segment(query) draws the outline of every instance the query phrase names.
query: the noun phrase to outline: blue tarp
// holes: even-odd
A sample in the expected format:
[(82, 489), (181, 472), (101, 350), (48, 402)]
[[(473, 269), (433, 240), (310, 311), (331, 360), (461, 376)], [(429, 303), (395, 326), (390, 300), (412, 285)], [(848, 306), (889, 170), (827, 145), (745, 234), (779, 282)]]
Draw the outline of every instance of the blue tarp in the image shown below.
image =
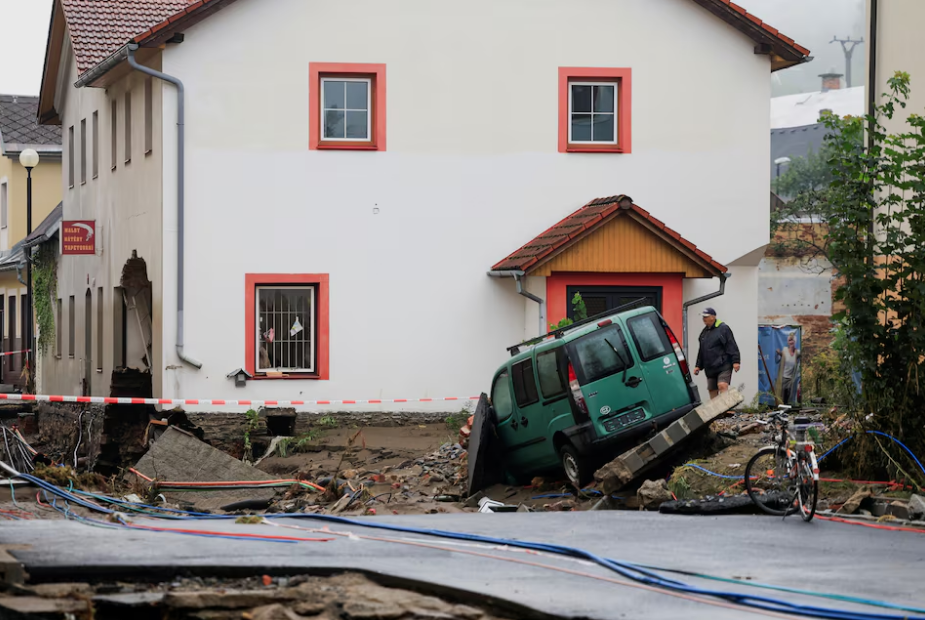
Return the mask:
[(760, 325), (758, 338), (759, 350), (758, 366), (760, 402), (770, 406), (776, 406), (775, 394), (781, 403), (794, 405), (800, 401), (801, 389), (801, 326), (782, 326)]

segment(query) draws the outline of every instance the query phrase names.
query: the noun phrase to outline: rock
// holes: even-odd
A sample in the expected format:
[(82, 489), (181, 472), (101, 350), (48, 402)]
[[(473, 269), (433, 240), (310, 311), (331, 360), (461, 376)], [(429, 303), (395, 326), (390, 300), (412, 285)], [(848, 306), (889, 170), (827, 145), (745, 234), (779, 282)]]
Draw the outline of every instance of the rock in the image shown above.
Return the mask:
[(858, 491), (847, 500), (839, 510), (838, 512), (844, 514), (854, 514), (859, 508), (863, 500), (871, 496), (871, 492), (869, 488), (865, 487)]
[(925, 499), (921, 496), (913, 494), (910, 498), (909, 502), (910, 510), (910, 518), (915, 519), (925, 519)]
[(349, 469), (341, 472), (342, 477), (347, 480), (351, 480), (355, 479), (358, 475), (357, 470), (353, 469)]
[(892, 515), (898, 519), (905, 520), (911, 519), (911, 511), (909, 503), (899, 501), (895, 501), (886, 506), (885, 514)]
[(666, 480), (646, 480), (637, 492), (637, 497), (639, 500), (640, 509), (658, 509), (661, 504), (672, 500), (673, 497), (667, 486)]
[(256, 608), (248, 614), (243, 615), (250, 620), (300, 620), (301, 616), (288, 609), (282, 605), (278, 604), (274, 604)]
[(211, 591), (189, 592), (171, 592), (165, 595), (163, 603), (166, 607), (176, 609), (230, 609), (251, 608), (272, 605), (281, 601), (295, 600), (297, 596), (290, 590), (284, 591), (273, 589), (275, 590), (245, 591)]

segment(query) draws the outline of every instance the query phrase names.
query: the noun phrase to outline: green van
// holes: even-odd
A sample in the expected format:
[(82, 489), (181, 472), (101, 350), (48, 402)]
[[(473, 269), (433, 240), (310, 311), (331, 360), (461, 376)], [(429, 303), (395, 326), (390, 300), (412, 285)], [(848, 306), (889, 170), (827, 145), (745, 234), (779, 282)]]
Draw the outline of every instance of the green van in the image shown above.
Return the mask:
[(660, 430), (698, 406), (701, 400), (678, 340), (655, 307), (642, 307), (631, 310), (597, 316), (549, 333), (541, 340), (509, 348), (513, 357), (496, 371), (491, 388), (491, 417), (500, 440), (504, 471), (514, 480), (523, 480), (540, 473), (561, 468), (573, 485), (580, 486), (590, 481), (597, 467), (635, 445), (651, 432)]

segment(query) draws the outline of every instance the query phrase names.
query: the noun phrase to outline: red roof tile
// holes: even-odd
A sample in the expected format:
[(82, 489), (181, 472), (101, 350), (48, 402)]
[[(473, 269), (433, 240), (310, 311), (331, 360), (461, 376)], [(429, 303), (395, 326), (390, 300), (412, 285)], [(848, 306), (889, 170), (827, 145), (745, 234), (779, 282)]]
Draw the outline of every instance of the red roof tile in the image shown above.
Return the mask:
[[(158, 42), (149, 40), (166, 28), (180, 25), (195, 13), (202, 19), (223, 4), (223, 0), (61, 0), (80, 74), (95, 66), (130, 41), (140, 44)], [(757, 26), (759, 31), (782, 49), (777, 50), (792, 65), (804, 61), (810, 52), (742, 8), (729, 0), (693, 0), (759, 42), (766, 42), (753, 29)]]
[(195, 2), (195, 0), (61, 0), (75, 55), (79, 74), (83, 73), (105, 59), (136, 36), (163, 22)]
[(680, 252), (689, 255), (691, 251), (709, 272), (724, 273), (729, 270), (662, 222), (653, 217), (645, 210), (632, 203), (632, 199), (624, 195), (608, 197), (595, 199), (557, 223), (493, 266), (491, 271), (526, 271), (535, 267), (541, 262), (563, 250), (571, 242), (588, 231), (609, 222), (617, 211), (646, 223), (658, 235)]

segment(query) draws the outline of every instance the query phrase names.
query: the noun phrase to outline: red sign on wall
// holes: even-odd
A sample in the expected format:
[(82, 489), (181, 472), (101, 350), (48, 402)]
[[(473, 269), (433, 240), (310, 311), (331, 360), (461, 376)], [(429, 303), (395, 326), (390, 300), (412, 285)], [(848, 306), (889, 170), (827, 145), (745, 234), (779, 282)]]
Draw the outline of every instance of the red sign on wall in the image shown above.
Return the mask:
[(95, 220), (81, 220), (79, 221), (62, 221), (62, 255), (90, 255), (95, 254)]

